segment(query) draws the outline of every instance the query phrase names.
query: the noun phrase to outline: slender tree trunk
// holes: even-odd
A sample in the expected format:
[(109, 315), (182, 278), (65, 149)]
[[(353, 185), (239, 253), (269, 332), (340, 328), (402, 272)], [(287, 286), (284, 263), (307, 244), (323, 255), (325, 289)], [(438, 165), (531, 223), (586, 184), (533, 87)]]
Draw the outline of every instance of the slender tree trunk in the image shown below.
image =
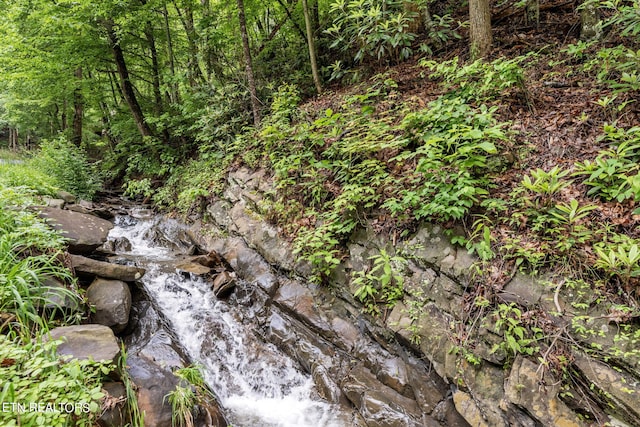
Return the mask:
[(10, 128), (9, 131), (9, 146), (13, 151), (17, 151), (18, 147), (18, 130), (15, 128)]
[(180, 102), (177, 83), (175, 77), (175, 58), (173, 46), (173, 41), (170, 27), (169, 22), (169, 15), (168, 10), (165, 3), (163, 7), (163, 15), (164, 19), (165, 33), (167, 41), (167, 54), (169, 62), (169, 67), (172, 79), (171, 88), (169, 95), (171, 103), (178, 103)]
[(153, 136), (153, 133), (149, 125), (146, 123), (144, 115), (136, 96), (134, 88), (131, 82), (125, 59), (124, 54), (120, 45), (118, 37), (113, 27), (115, 25), (110, 21), (106, 21), (104, 24), (114, 57), (116, 64), (117, 70), (120, 80), (123, 97), (129, 108), (135, 123), (142, 137)]
[(309, 10), (307, 0), (302, 0), (302, 4), (305, 21), (306, 30), (309, 53), (312, 72), (313, 80), (318, 94), (322, 93), (322, 86), (318, 70), (315, 47), (315, 39)]
[(251, 104), (254, 121), (254, 125), (258, 127), (261, 119), (260, 110), (260, 102), (257, 96), (257, 93), (253, 70), (251, 55), (247, 31), (244, 4), (243, 0), (237, 0), (238, 14), (243, 47), (243, 50), (245, 62), (245, 67), (251, 100)]
[(63, 103), (61, 111), (61, 131), (64, 131), (68, 129), (67, 116), (67, 103), (66, 99), (63, 99)]
[(490, 5), (489, 0), (469, 0), (470, 32), (470, 44), (471, 56), (475, 59), (484, 57), (488, 55), (491, 49), (492, 42), (491, 21)]
[(82, 90), (82, 84), (83, 74), (82, 67), (78, 67), (75, 71), (75, 79), (74, 100), (73, 134), (72, 141), (76, 146), (80, 146), (82, 142), (83, 128), (83, 116), (84, 104)]
[[(175, 1), (173, 3), (184, 29), (188, 46), (189, 55), (187, 61), (187, 74), (190, 86), (190, 87), (194, 87), (203, 81), (203, 76), (198, 59), (198, 46), (196, 42), (196, 34), (192, 8), (188, 6), (186, 6), (183, 14)], [(168, 22), (165, 24), (169, 35), (170, 34)]]

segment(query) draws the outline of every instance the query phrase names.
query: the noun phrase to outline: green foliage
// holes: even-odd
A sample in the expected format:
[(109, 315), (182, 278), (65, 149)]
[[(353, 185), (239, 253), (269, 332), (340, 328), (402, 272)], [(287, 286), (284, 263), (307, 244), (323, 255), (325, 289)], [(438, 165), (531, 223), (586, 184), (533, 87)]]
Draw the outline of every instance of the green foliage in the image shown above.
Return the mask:
[[(99, 413), (100, 401), (104, 395), (101, 390), (102, 380), (113, 368), (108, 364), (86, 360), (75, 360), (63, 361), (56, 354), (55, 349), (60, 342), (52, 341), (44, 342), (39, 339), (24, 343), (18, 343), (4, 335), (0, 335), (0, 358), (3, 362), (0, 368), (0, 400), (4, 405), (13, 404), (11, 410), (0, 411), (0, 423), (5, 427), (24, 426), (40, 426), (63, 427), (71, 425), (81, 427), (93, 426)], [(32, 408), (32, 403), (41, 407)], [(21, 409), (17, 404), (24, 405)]]
[(418, 145), (415, 150), (402, 152), (391, 160), (401, 165), (410, 161), (417, 162), (413, 172), (405, 178), (404, 188), (399, 191), (399, 197), (391, 197), (383, 204), (394, 216), (409, 210), (413, 211), (416, 219), (431, 219), (446, 220), (462, 218), (475, 203), (488, 193), (487, 189), (490, 182), (488, 175), (489, 169), (488, 162), (489, 156), (498, 153), (496, 144), (506, 139), (506, 135), (502, 129), (503, 125), (496, 123), (492, 115), (495, 110), (482, 105), (479, 109), (473, 109), (460, 98), (441, 98), (429, 104), (427, 109), (408, 114), (402, 122), (402, 128), (410, 139), (409, 142)]
[(624, 286), (628, 288), (630, 281), (634, 278), (640, 277), (640, 242), (625, 235), (615, 234), (613, 236), (609, 236), (607, 240), (594, 244), (594, 249), (597, 255), (596, 267), (600, 268), (606, 272), (611, 277), (615, 276), (619, 278)]
[(613, 144), (612, 148), (600, 151), (594, 161), (587, 160), (576, 164), (576, 176), (585, 175), (584, 184), (591, 187), (587, 194), (597, 196), (607, 200), (615, 200), (619, 202), (632, 198), (636, 200), (640, 199), (640, 189), (638, 185), (640, 169), (637, 162), (640, 158), (640, 127), (634, 127), (626, 130), (606, 125), (604, 139)]
[(554, 166), (551, 170), (547, 172), (539, 168), (530, 172), (530, 176), (526, 174), (521, 183), (523, 187), (531, 192), (539, 195), (545, 197), (547, 201), (553, 196), (571, 184), (570, 180), (563, 179), (569, 174), (569, 170), (563, 170), (557, 166)]
[(0, 184), (4, 187), (21, 187), (33, 190), (39, 194), (44, 195), (54, 196), (58, 190), (55, 184), (47, 174), (36, 168), (25, 159), (25, 163), (7, 164), (0, 164)]
[(213, 396), (207, 388), (203, 378), (201, 368), (196, 365), (178, 369), (173, 373), (175, 375), (188, 383), (187, 385), (179, 385), (166, 396), (172, 408), (172, 426), (179, 427), (192, 427), (194, 424), (193, 411), (195, 406), (206, 398)]
[(511, 59), (500, 58), (490, 62), (486, 62), (480, 59), (462, 66), (458, 57), (443, 62), (421, 59), (419, 65), (429, 70), (429, 79), (440, 79), (447, 90), (451, 91), (453, 96), (462, 98), (466, 100), (486, 101), (504, 96), (505, 92), (512, 88), (516, 88), (526, 93), (522, 64), (534, 55), (532, 54)]
[(503, 303), (498, 305), (497, 309), (491, 314), (495, 323), (495, 332), (499, 333), (503, 335), (504, 340), (493, 348), (494, 352), (501, 349), (506, 351), (515, 357), (519, 354), (532, 355), (538, 352), (539, 348), (536, 344), (539, 340), (543, 338), (542, 331), (537, 328), (528, 327), (524, 322), (522, 311), (513, 303), (507, 305)]
[(371, 314), (379, 314), (378, 302), (381, 302), (386, 304), (392, 306), (403, 297), (404, 291), (403, 285), (404, 285), (403, 271), (407, 264), (407, 260), (399, 255), (391, 255), (385, 250), (381, 248), (380, 253), (369, 258), (373, 263), (371, 269), (367, 271), (367, 269), (355, 272), (352, 281), (352, 286), (359, 286), (354, 293), (354, 297), (358, 298), (365, 306), (365, 311)]
[(333, 24), (325, 32), (334, 39), (331, 48), (339, 48), (344, 51), (349, 50), (355, 52), (353, 59), (356, 63), (371, 58), (380, 61), (384, 60), (397, 63), (408, 58), (412, 55), (411, 45), (416, 35), (408, 30), (413, 20), (416, 16), (403, 10), (403, 2), (398, 0), (334, 0), (330, 6), (330, 12), (333, 17)]
[(117, 366), (120, 377), (125, 387), (127, 417), (130, 421), (130, 427), (145, 427), (145, 412), (140, 412), (137, 400), (137, 388), (130, 377), (127, 370), (127, 353), (123, 343), (121, 344), (121, 348)]
[[(41, 306), (48, 305), (53, 313), (59, 306), (49, 297), (53, 293), (60, 298), (78, 302), (78, 296), (73, 290), (48, 286), (44, 284), (46, 278), (56, 278), (63, 282), (74, 283), (70, 272), (64, 268), (58, 258), (59, 250), (63, 247), (64, 239), (45, 225), (36, 215), (24, 208), (33, 203), (33, 193), (23, 188), (9, 188), (0, 189), (0, 311), (15, 316), (15, 321), (8, 326), (11, 333), (18, 335), (27, 342), (36, 331), (44, 331), (48, 329), (49, 321), (40, 316)], [(78, 319), (66, 319), (72, 321)]]
[(166, 396), (172, 408), (172, 427), (194, 427), (193, 415), (192, 412), (196, 402), (196, 397), (191, 387), (186, 387), (178, 386)]
[[(268, 216), (288, 225), (288, 231), (294, 234), (296, 251), (313, 265), (319, 278), (326, 278), (341, 259), (340, 246), (367, 213), (376, 208), (386, 209), (396, 221), (461, 219), (486, 194), (490, 183), (489, 158), (498, 153), (498, 145), (508, 137), (493, 117), (494, 110), (483, 105), (475, 110), (459, 98), (441, 98), (429, 104), (427, 108), (410, 112), (410, 106), (391, 102), (397, 84), (385, 74), (374, 79), (373, 84), (366, 92), (346, 97), (338, 110), (328, 109), (314, 120), (298, 118), (294, 115), (296, 95), (287, 87), (275, 99), (274, 111), (260, 135), (274, 172), (277, 194)], [(393, 120), (398, 116), (404, 117), (401, 121)]]
[(63, 137), (55, 139), (42, 141), (39, 152), (32, 161), (32, 165), (49, 176), (54, 184), (59, 187), (82, 198), (92, 199), (95, 193), (100, 187), (100, 183), (97, 178), (97, 174), (90, 165), (84, 152)]

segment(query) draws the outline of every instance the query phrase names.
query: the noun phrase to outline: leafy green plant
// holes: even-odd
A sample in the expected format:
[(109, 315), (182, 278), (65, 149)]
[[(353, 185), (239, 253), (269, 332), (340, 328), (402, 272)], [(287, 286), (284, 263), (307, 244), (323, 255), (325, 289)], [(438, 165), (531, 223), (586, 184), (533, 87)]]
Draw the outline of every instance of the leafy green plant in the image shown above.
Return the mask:
[(492, 316), (495, 322), (495, 331), (503, 335), (504, 341), (496, 345), (493, 350), (494, 351), (501, 348), (515, 356), (519, 354), (532, 355), (539, 351), (539, 347), (536, 345), (537, 341), (543, 338), (540, 328), (530, 327), (524, 324), (523, 313), (514, 303), (508, 304), (503, 303), (498, 305), (497, 309), (493, 312)]
[(441, 98), (429, 104), (428, 109), (408, 114), (403, 121), (402, 126), (413, 144), (417, 145), (416, 150), (405, 150), (391, 160), (400, 164), (412, 161), (417, 162), (413, 173), (405, 178), (404, 188), (400, 190), (398, 196), (388, 198), (384, 205), (394, 216), (409, 210), (413, 212), (417, 219), (429, 218), (443, 220), (460, 219), (484, 196), (488, 193), (489, 180), (487, 175), (489, 156), (498, 153), (496, 144), (507, 138), (500, 124), (496, 124), (492, 116), (493, 110), (483, 105), (477, 110), (473, 109), (460, 98)]
[(166, 397), (172, 408), (172, 427), (194, 427), (193, 411), (196, 403), (196, 398), (195, 394), (190, 386), (185, 387), (181, 386), (177, 386), (174, 390), (169, 393)]
[(522, 187), (532, 192), (545, 197), (546, 202), (550, 200), (550, 197), (558, 193), (563, 189), (570, 185), (572, 181), (563, 179), (571, 172), (568, 170), (563, 170), (557, 166), (555, 166), (547, 172), (539, 168), (530, 172), (530, 176), (526, 174), (521, 182)]
[(629, 284), (632, 279), (640, 276), (640, 242), (637, 241), (625, 235), (614, 235), (609, 241), (605, 241), (594, 244), (594, 249), (597, 255), (596, 266), (606, 271), (608, 275), (619, 277), (626, 289), (629, 289)]
[(127, 371), (127, 353), (123, 343), (122, 343), (117, 366), (120, 376), (125, 387), (127, 416), (130, 421), (131, 427), (145, 427), (145, 411), (141, 412), (138, 405), (137, 394), (137, 388)]
[(55, 185), (78, 196), (88, 199), (92, 199), (95, 193), (101, 187), (97, 172), (91, 167), (85, 154), (82, 150), (64, 138), (64, 136), (56, 139), (43, 141), (40, 145), (40, 152), (32, 159), (32, 165), (46, 174), (50, 177)]
[(502, 58), (489, 62), (478, 60), (462, 66), (458, 57), (442, 62), (424, 59), (420, 60), (419, 65), (429, 70), (429, 79), (441, 79), (446, 89), (451, 91), (451, 95), (469, 100), (484, 101), (503, 96), (506, 91), (512, 88), (517, 88), (526, 94), (525, 81), (521, 64), (528, 60), (531, 55), (507, 59)]
[(604, 138), (616, 144), (614, 147), (600, 151), (594, 161), (587, 160), (576, 164), (575, 176), (585, 176), (583, 183), (591, 188), (587, 194), (598, 196), (606, 200), (613, 200), (622, 201), (636, 196), (635, 177), (640, 171), (637, 161), (640, 157), (640, 128), (636, 127), (626, 130), (620, 129), (606, 124)]
[(370, 270), (364, 270), (355, 272), (351, 284), (358, 287), (353, 295), (365, 304), (365, 311), (371, 314), (375, 314), (379, 313), (378, 302), (382, 302), (392, 306), (403, 296), (404, 288), (404, 280), (402, 272), (407, 263), (406, 259), (398, 255), (391, 255), (385, 250), (381, 248), (380, 253), (369, 258), (374, 262)]
[(0, 400), (6, 409), (0, 412), (0, 424), (9, 427), (33, 427), (38, 426), (65, 427), (71, 425), (81, 427), (93, 427), (99, 414), (100, 402), (104, 395), (101, 389), (103, 377), (110, 373), (113, 367), (109, 364), (87, 360), (70, 360), (64, 361), (57, 355), (55, 349), (61, 342), (52, 340), (45, 342), (40, 338), (26, 342), (18, 342), (0, 334), (0, 359), (2, 363), (0, 370)]
[(330, 13), (334, 17), (332, 25), (325, 32), (334, 39), (331, 48), (339, 48), (344, 51), (351, 50), (355, 52), (353, 58), (355, 62), (361, 62), (365, 59), (372, 58), (379, 61), (384, 60), (397, 63), (408, 58), (412, 55), (411, 45), (416, 35), (408, 30), (415, 15), (404, 11), (402, 5), (402, 1), (394, 0), (375, 1), (371, 0), (334, 0), (330, 6)]

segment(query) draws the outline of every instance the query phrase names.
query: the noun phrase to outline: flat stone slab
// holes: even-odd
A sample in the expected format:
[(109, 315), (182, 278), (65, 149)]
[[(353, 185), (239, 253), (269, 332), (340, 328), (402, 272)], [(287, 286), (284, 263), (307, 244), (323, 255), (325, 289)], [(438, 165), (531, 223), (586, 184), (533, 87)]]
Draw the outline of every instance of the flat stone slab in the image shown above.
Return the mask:
[(136, 267), (110, 263), (96, 260), (79, 255), (70, 255), (71, 263), (76, 273), (83, 273), (103, 277), (103, 278), (119, 280), (129, 282), (141, 279), (145, 273), (145, 269)]
[(50, 331), (51, 338), (55, 340), (62, 339), (63, 343), (56, 348), (59, 355), (71, 355), (73, 359), (84, 360), (91, 359), (97, 361), (115, 362), (120, 350), (118, 342), (111, 328), (101, 325), (90, 324), (86, 325), (79, 325), (60, 327), (54, 329)]
[(61, 231), (62, 235), (69, 239), (69, 251), (73, 253), (82, 254), (90, 253), (103, 244), (107, 239), (108, 232), (113, 228), (113, 223), (95, 216), (62, 209), (58, 209), (50, 207), (37, 207), (40, 217), (47, 219), (50, 226), (55, 229)]

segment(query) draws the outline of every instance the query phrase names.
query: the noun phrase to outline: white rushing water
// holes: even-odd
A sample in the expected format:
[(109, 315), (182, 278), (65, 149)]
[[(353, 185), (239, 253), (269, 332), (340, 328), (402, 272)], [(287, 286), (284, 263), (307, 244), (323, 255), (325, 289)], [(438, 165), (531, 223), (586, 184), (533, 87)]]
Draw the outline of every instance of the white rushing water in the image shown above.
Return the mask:
[(126, 219), (119, 219), (111, 233), (110, 238), (125, 237), (132, 243), (131, 251), (124, 254), (144, 257), (147, 271), (142, 280), (147, 292), (161, 311), (192, 360), (202, 365), (206, 381), (219, 398), (229, 422), (235, 427), (344, 427), (345, 423), (339, 420), (339, 412), (334, 406), (314, 398), (314, 386), (311, 377), (297, 368), (292, 360), (273, 345), (262, 341), (252, 330), (254, 313), (246, 307), (238, 307), (216, 299), (208, 282), (165, 271), (166, 261), (172, 257), (171, 249), (153, 246), (146, 237), (154, 224), (150, 221), (133, 221)]

